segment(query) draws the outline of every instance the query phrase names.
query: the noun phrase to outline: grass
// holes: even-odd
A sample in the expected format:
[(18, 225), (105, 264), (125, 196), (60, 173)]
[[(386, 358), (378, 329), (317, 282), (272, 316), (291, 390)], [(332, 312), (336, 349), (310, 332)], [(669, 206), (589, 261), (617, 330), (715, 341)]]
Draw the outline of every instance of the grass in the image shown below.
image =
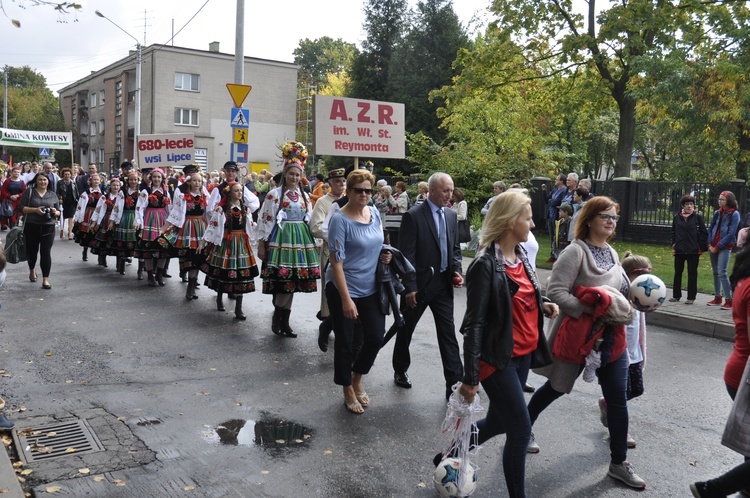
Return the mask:
[[(654, 274), (663, 280), (668, 287), (672, 287), (674, 276), (674, 261), (671, 248), (665, 245), (617, 241), (611, 244), (618, 254), (622, 258), (626, 251), (630, 251), (634, 254), (645, 256), (649, 258)], [(708, 253), (702, 255), (699, 261), (698, 276), (698, 292), (713, 295), (713, 276)], [(546, 262), (549, 256), (549, 236), (535, 233), (540, 249), (536, 259), (537, 267), (551, 269), (552, 265)], [(684, 269), (682, 286), (683, 298), (686, 292), (687, 282), (687, 268)], [(730, 259), (729, 272), (733, 264)]]

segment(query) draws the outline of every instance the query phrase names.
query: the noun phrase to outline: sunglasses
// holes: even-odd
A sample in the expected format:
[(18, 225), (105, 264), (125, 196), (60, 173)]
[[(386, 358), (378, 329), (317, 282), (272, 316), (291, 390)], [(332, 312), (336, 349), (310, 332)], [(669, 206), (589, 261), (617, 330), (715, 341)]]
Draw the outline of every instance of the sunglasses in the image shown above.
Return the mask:
[(359, 195), (363, 194), (371, 195), (374, 189), (370, 188), (363, 188), (353, 187), (352, 190), (353, 193)]
[(601, 220), (606, 222), (610, 220), (616, 223), (617, 223), (621, 216), (617, 215), (610, 215), (605, 213), (601, 213), (598, 215)]

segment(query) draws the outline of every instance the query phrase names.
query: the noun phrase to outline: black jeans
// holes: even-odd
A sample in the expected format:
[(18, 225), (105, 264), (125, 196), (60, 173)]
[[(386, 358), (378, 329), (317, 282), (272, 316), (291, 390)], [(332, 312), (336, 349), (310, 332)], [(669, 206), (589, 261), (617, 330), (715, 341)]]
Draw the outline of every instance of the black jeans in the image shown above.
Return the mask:
[(355, 354), (353, 346), (356, 322), (344, 316), (341, 297), (337, 289), (333, 283), (328, 283), (325, 289), (333, 325), (335, 337), (334, 350), (334, 381), (336, 385), (348, 386), (352, 385), (352, 371), (364, 375), (368, 373), (373, 365), (381, 346), (385, 331), (385, 316), (381, 313), (378, 301), (378, 292), (363, 298), (352, 298), (356, 305), (364, 337), (361, 349)]
[(531, 430), (531, 423), (522, 388), (526, 382), (531, 362), (531, 354), (520, 357), (513, 357), (505, 369), (496, 371), (481, 383), (490, 401), (487, 413), (487, 417), (477, 422), (479, 445), (498, 434), (506, 434), (506, 440), (503, 451), (503, 469), (508, 490), (510, 497), (525, 497), (525, 465)]
[(685, 264), (687, 261), (687, 271), (688, 275), (687, 282), (687, 300), (696, 300), (697, 290), (698, 269), (700, 254), (674, 254), (674, 265), (675, 273), (673, 283), (673, 297), (679, 300), (682, 296), (681, 288), (682, 278)]
[(48, 278), (50, 273), (52, 261), (51, 258), (51, 249), (54, 241), (55, 229), (55, 224), (38, 224), (25, 222), (24, 227), (24, 232), (26, 248), (27, 261), (30, 271), (35, 268), (37, 260), (37, 254), (40, 253), (40, 265), (42, 272), (43, 278)]
[[(627, 385), (629, 356), (626, 349), (619, 358), (601, 367), (596, 371), (603, 395), (607, 404), (607, 415), (610, 440), (611, 461), (615, 464), (621, 464), (627, 458), (627, 436), (628, 430)], [(528, 407), (529, 414), (532, 425), (544, 409), (557, 399), (565, 394), (554, 390), (548, 380), (542, 387), (538, 389), (529, 402)], [(581, 365), (580, 373), (585, 366)]]
[[(750, 488), (750, 458), (745, 457), (745, 462), (717, 478), (708, 481), (710, 487), (728, 496), (733, 494), (741, 490)], [(726, 384), (726, 388), (733, 401), (736, 396), (738, 390)]]

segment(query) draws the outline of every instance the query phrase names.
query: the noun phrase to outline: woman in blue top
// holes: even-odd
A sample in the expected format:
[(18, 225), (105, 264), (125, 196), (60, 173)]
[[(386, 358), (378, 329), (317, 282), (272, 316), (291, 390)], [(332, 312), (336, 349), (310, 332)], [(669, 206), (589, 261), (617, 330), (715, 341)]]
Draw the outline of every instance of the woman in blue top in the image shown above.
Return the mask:
[[(739, 226), (741, 217), (737, 209), (737, 203), (735, 195), (729, 191), (722, 191), (718, 199), (719, 209), (714, 212), (708, 230), (708, 245), (714, 281), (714, 299), (706, 304), (710, 306), (721, 305), (721, 309), (731, 310), (733, 301), (731, 286), (727, 271), (732, 250), (737, 241), (736, 236)], [(720, 292), (723, 288), (725, 301), (723, 305)]]
[[(343, 387), (346, 408), (352, 413), (361, 414), (369, 404), (370, 400), (362, 384), (362, 376), (368, 373), (380, 349), (385, 330), (385, 315), (380, 311), (375, 274), (379, 260), (386, 264), (390, 263), (391, 253), (380, 254), (384, 238), (379, 214), (376, 208), (368, 206), (372, 194), (373, 176), (368, 170), (354, 170), (347, 178), (348, 203), (332, 217), (329, 227), (329, 237), (331, 270), (326, 275), (326, 292), (335, 335), (334, 358), (334, 382)], [(360, 350), (355, 354), (352, 348), (354, 329), (358, 322), (363, 329), (364, 341)]]

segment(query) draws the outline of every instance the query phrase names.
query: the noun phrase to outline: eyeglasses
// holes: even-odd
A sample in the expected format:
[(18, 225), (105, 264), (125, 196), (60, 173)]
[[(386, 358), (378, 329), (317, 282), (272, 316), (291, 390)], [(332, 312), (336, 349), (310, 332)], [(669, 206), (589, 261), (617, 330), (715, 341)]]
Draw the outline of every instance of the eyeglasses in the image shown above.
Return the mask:
[(616, 223), (617, 223), (621, 216), (617, 215), (610, 215), (605, 213), (601, 213), (597, 216), (603, 221), (610, 221), (610, 220)]
[(361, 188), (353, 187), (352, 190), (353, 193), (359, 195), (363, 194), (371, 195), (373, 191), (372, 187), (368, 189), (366, 188)]

